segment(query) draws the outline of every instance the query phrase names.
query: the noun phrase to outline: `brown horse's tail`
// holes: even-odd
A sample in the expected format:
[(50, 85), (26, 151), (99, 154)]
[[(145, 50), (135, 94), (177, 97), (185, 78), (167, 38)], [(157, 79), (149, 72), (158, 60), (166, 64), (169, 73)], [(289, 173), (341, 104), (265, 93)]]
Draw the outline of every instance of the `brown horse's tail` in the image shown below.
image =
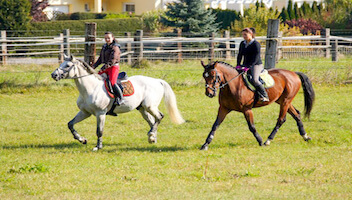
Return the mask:
[(312, 86), (312, 84), (308, 77), (303, 73), (299, 72), (295, 72), (300, 78), (301, 80), (304, 93), (305, 109), (305, 116), (309, 118), (311, 110), (312, 110), (314, 101), (315, 99), (315, 94), (314, 90)]

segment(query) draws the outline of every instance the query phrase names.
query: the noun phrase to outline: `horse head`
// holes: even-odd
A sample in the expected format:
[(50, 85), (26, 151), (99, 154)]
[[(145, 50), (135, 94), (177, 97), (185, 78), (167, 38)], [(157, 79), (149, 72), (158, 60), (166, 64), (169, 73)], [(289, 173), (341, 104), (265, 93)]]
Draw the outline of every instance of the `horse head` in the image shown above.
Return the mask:
[[(63, 79), (71, 79), (83, 77), (88, 76), (86, 75), (96, 74), (96, 71), (86, 63), (83, 61), (78, 60), (72, 55), (68, 56), (64, 54), (64, 62), (60, 64), (60, 65), (51, 75), (53, 79), (57, 81)], [(80, 70), (80, 69), (84, 69), (85, 70)]]
[(211, 98), (212, 98), (217, 95), (216, 94), (217, 89), (220, 87), (221, 81), (220, 75), (216, 69), (217, 61), (209, 63), (206, 66), (202, 60), (201, 63), (204, 68), (203, 77), (205, 81), (205, 95)]
[(72, 55), (70, 56), (64, 55), (64, 62), (60, 64), (60, 66), (53, 72), (52, 72), (51, 76), (54, 80), (59, 81), (59, 80), (69, 78), (75, 76), (77, 72), (76, 71), (78, 70), (74, 70), (75, 66), (75, 62), (77, 61)]

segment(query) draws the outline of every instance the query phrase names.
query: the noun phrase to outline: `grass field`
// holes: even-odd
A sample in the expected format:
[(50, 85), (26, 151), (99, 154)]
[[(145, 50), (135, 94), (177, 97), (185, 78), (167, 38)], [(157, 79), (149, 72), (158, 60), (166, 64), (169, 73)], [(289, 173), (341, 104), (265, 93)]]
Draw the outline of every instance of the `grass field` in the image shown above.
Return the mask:
[[(208, 151), (198, 151), (207, 136), (215, 119), (218, 107), (217, 98), (209, 99), (204, 94), (204, 83), (201, 76), (202, 68), (198, 62), (186, 61), (181, 64), (159, 62), (151, 63), (151, 67), (142, 69), (133, 69), (126, 66), (121, 67), (131, 75), (140, 74), (163, 79), (170, 83), (176, 94), (180, 111), (187, 122), (181, 125), (172, 124), (162, 102), (160, 108), (166, 115), (159, 128), (158, 144), (148, 144), (147, 139), (148, 125), (137, 111), (132, 112), (115, 117), (107, 116), (103, 140), (104, 148), (98, 152), (91, 152), (96, 143), (96, 119), (92, 117), (76, 125), (77, 131), (88, 139), (88, 145), (83, 145), (74, 140), (67, 126), (67, 122), (73, 118), (78, 111), (75, 101), (79, 95), (71, 79), (54, 83), (49, 74), (58, 66), (0, 66), (0, 199), (352, 199), (352, 103), (352, 85), (342, 84), (351, 80), (352, 74), (352, 59), (341, 60), (336, 63), (326, 60), (301, 60), (296, 61), (280, 61), (277, 67), (304, 72), (311, 78), (316, 94), (316, 101), (310, 119), (303, 119), (306, 130), (313, 140), (307, 144), (300, 136), (294, 120), (289, 115), (270, 147), (259, 147), (247, 126), (243, 114), (234, 112), (228, 116), (218, 130)], [(254, 110), (256, 128), (263, 138), (267, 137), (275, 125), (279, 110), (278, 104)], [(294, 102), (295, 107), (303, 112), (303, 93), (301, 89)]]

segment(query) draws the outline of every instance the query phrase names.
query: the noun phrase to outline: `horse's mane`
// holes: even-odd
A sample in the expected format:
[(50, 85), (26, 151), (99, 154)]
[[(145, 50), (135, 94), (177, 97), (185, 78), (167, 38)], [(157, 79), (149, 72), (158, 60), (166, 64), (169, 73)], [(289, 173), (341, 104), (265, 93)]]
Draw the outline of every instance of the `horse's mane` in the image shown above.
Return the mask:
[(85, 69), (88, 73), (93, 74), (98, 78), (101, 80), (102, 80), (102, 78), (90, 65), (83, 60), (79, 59), (77, 59), (84, 67)]
[(219, 63), (232, 68), (235, 69), (236, 69), (234, 66), (228, 63), (221, 61), (217, 61), (213, 64), (216, 65), (214, 64)]

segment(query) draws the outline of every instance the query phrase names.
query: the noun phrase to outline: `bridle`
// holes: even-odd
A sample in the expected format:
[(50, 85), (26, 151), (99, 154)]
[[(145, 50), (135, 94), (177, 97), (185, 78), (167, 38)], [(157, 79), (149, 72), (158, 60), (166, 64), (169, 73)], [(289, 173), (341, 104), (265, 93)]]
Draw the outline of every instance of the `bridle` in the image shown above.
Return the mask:
[[(212, 84), (212, 87), (210, 87), (210, 85), (206, 83), (205, 86), (206, 88), (210, 88), (214, 93), (215, 94), (217, 90), (217, 89), (221, 89), (225, 87), (225, 86), (229, 84), (229, 82), (230, 82), (238, 77), (244, 73), (246, 72), (244, 71), (243, 71), (234, 77), (232, 78), (228, 81), (224, 83), (221, 83), (221, 78), (216, 69), (213, 69), (210, 71), (209, 72), (215, 71), (215, 79)], [(216, 89), (216, 84), (219, 83), (219, 87), (217, 88)]]
[[(72, 66), (68, 66), (70, 67), (66, 69), (67, 68), (63, 69), (59, 68), (57, 69), (63, 71), (62, 75), (64, 75), (68, 73), (74, 68), (79, 61), (74, 61), (77, 63), (75, 63), (71, 61), (72, 62)], [(88, 72), (88, 74), (80, 76), (69, 77), (65, 79), (77, 79), (92, 75), (94, 74)]]

